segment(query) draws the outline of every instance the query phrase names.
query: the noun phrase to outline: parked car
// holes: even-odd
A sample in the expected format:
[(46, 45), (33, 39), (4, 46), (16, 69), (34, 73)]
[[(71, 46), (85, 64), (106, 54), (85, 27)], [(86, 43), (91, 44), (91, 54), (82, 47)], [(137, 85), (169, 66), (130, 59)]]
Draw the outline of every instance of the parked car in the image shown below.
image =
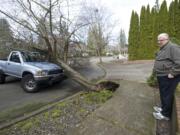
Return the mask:
[(107, 51), (106, 56), (113, 56), (113, 53), (112, 52), (108, 52)]
[(42, 60), (37, 53), (33, 52), (23, 51), (12, 51), (9, 55), (7, 59), (1, 59), (0, 62), (0, 84), (6, 83), (5, 82), (7, 76), (11, 76), (19, 78), (21, 78), (21, 87), (27, 92), (34, 92), (38, 91), (39, 87), (41, 83), (47, 83), (51, 84), (55, 82), (59, 82), (65, 78), (64, 71), (61, 67), (55, 64), (49, 62), (43, 61)]

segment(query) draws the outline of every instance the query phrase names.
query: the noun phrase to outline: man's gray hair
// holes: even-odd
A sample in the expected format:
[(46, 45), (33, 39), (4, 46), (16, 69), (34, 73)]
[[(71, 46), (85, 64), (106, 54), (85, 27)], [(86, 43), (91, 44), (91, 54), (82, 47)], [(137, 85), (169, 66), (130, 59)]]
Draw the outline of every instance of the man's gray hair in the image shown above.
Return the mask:
[(169, 39), (169, 35), (166, 33), (162, 33), (158, 35), (158, 39), (161, 38), (165, 39)]

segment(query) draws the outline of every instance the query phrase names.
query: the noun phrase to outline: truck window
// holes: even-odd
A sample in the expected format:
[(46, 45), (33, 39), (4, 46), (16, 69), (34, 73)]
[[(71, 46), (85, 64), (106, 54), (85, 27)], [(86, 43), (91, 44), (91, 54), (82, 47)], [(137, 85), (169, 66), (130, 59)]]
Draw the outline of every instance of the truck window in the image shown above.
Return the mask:
[(43, 61), (41, 57), (40, 53), (36, 52), (21, 52), (22, 57), (24, 62), (42, 62)]
[(11, 54), (10, 61), (18, 63), (20, 63), (20, 59), (18, 53), (16, 52), (14, 52)]
[(28, 52), (21, 52), (22, 57), (24, 62), (33, 62), (32, 58), (31, 57)]

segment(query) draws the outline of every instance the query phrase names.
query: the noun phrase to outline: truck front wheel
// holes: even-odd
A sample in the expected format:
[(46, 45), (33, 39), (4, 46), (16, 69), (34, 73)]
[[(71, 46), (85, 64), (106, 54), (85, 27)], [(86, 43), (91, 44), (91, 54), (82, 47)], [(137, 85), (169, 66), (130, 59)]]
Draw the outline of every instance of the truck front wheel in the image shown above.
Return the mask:
[(0, 73), (0, 84), (6, 83), (5, 82), (5, 77), (6, 79), (5, 75)]
[(34, 79), (33, 75), (29, 74), (27, 75), (26, 75), (22, 78), (21, 82), (21, 86), (24, 90), (25, 91), (29, 93), (32, 93), (37, 91), (38, 90), (38, 86), (36, 81)]

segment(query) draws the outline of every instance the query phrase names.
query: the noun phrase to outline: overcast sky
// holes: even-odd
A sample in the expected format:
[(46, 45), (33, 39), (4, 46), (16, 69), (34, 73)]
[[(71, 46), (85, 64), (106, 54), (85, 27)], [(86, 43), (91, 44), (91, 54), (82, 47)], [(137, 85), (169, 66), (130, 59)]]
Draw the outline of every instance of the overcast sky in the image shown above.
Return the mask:
[[(145, 6), (150, 5), (150, 9), (151, 8), (155, 5), (155, 1), (157, 0), (69, 0), (73, 2), (73, 1), (77, 4), (76, 2), (86, 1), (92, 3), (96, 3), (96, 4), (98, 7), (100, 3), (101, 6), (105, 6), (107, 8), (108, 12), (110, 11), (114, 19), (112, 20), (116, 20), (116, 27), (114, 29), (114, 34), (112, 35), (116, 36), (113, 38), (117, 39), (117, 37), (121, 28), (125, 30), (126, 37), (128, 37), (129, 26), (130, 24), (130, 19), (132, 11), (133, 10), (140, 14), (141, 7), (144, 5)], [(7, 2), (12, 0), (0, 0), (0, 8), (6, 8), (3, 6), (7, 6), (3, 3), (6, 1)], [(169, 4), (174, 0), (166, 0), (169, 7)], [(160, 6), (163, 0), (159, 0), (159, 4)], [(8, 8), (10, 7), (5, 7)], [(78, 9), (77, 11), (79, 11)]]
[[(114, 17), (115, 17), (117, 21), (118, 19), (118, 24), (116, 30), (120, 31), (120, 28), (123, 28), (125, 30), (126, 36), (127, 36), (129, 29), (130, 18), (131, 16), (132, 10), (137, 11), (137, 12), (139, 15), (142, 5), (147, 6), (149, 3), (150, 7), (153, 7), (155, 5), (155, 1), (157, 0), (100, 0), (102, 4), (106, 6), (112, 13)], [(172, 2), (174, 0), (166, 0), (168, 4)], [(159, 4), (161, 4), (163, 0), (159, 0)], [(98, 0), (94, 0), (92, 1), (96, 1)], [(91, 1), (93, 0), (89, 0)]]

